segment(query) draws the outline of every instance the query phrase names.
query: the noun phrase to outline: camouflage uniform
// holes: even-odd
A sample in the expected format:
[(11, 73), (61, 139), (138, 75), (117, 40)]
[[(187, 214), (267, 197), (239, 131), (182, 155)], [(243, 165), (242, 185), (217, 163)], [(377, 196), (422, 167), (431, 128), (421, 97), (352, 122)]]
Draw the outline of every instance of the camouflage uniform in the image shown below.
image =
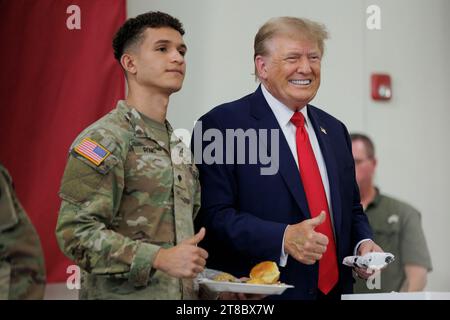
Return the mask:
[[(191, 159), (191, 153), (181, 141), (173, 135), (169, 123), (159, 124), (141, 115), (136, 109), (130, 108), (123, 101), (119, 101), (117, 108), (84, 130), (72, 145), (59, 194), (62, 200), (56, 231), (58, 243), (63, 252), (84, 270), (81, 285), (81, 298), (94, 299), (195, 299), (197, 295), (191, 280), (179, 280), (151, 267), (159, 248), (169, 248), (194, 235), (193, 220), (200, 206), (200, 193), (197, 170), (194, 164), (180, 163), (178, 155)], [(76, 151), (86, 138), (110, 153), (97, 165)]]
[(39, 238), (32, 224), (18, 200), (12, 186), (12, 180), (6, 169), (0, 163), (0, 299), (42, 299), (44, 295), (45, 285), (45, 269), (42, 249)]

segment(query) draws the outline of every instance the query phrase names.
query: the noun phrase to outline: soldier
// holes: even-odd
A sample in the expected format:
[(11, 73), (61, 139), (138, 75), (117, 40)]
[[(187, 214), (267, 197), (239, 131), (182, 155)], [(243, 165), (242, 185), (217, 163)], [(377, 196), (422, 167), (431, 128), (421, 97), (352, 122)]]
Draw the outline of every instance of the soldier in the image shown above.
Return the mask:
[(32, 224), (18, 200), (14, 191), (11, 177), (5, 168), (0, 163), (0, 300), (9, 299), (42, 299), (44, 295), (45, 285), (45, 269), (42, 249), (39, 238)]
[(166, 118), (169, 96), (181, 89), (185, 73), (185, 54), (187, 49), (182, 37), (184, 32), (181, 22), (163, 12), (149, 12), (128, 20), (118, 31), (113, 41), (114, 54), (124, 70), (128, 84), (128, 95), (125, 101), (119, 101), (115, 109), (83, 131), (76, 139), (71, 147), (59, 194), (62, 200), (56, 231), (59, 245), (63, 252), (83, 269), (80, 297), (88, 299), (196, 299), (199, 293), (194, 289), (192, 278), (204, 269), (208, 253), (196, 245), (205, 235), (204, 228), (194, 235), (193, 220), (199, 208), (200, 193), (197, 168), (190, 161), (191, 153), (173, 133), (172, 128)]

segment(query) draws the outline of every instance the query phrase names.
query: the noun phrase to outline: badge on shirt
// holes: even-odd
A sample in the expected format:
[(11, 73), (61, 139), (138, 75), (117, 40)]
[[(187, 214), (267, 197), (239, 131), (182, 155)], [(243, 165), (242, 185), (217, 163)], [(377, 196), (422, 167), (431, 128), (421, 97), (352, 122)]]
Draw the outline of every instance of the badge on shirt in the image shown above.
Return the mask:
[(110, 151), (109, 151), (96, 142), (88, 138), (84, 138), (74, 149), (76, 153), (82, 156), (98, 166), (110, 155)]
[(387, 220), (388, 224), (398, 223), (399, 219), (399, 216), (395, 214), (393, 214), (387, 218), (389, 219)]

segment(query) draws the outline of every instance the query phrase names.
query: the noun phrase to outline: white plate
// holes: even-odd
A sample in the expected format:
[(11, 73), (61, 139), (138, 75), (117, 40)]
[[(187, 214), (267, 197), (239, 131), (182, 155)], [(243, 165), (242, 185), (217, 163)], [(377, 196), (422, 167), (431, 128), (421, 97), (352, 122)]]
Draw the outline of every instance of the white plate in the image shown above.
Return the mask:
[(208, 279), (200, 279), (198, 283), (205, 286), (209, 289), (216, 292), (234, 292), (255, 294), (272, 295), (279, 295), (283, 293), (286, 289), (295, 287), (291, 285), (281, 284), (265, 285), (267, 284), (256, 284), (242, 283), (230, 282), (216, 281)]

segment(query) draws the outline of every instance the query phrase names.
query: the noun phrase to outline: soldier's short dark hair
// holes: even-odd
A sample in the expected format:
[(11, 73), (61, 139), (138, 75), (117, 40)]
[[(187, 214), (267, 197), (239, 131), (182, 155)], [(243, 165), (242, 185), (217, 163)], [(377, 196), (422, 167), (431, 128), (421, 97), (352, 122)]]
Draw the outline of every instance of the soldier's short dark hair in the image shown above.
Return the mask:
[(114, 56), (119, 62), (126, 49), (142, 40), (142, 35), (147, 28), (157, 28), (168, 27), (178, 31), (182, 36), (185, 32), (182, 24), (178, 19), (173, 17), (166, 13), (158, 11), (154, 12), (151, 11), (129, 19), (125, 22), (115, 34), (112, 45), (114, 52)]
[(373, 159), (375, 156), (375, 149), (374, 144), (370, 138), (366, 135), (361, 133), (351, 133), (350, 136), (352, 142), (355, 141), (362, 141), (365, 147), (366, 154), (368, 158)]

